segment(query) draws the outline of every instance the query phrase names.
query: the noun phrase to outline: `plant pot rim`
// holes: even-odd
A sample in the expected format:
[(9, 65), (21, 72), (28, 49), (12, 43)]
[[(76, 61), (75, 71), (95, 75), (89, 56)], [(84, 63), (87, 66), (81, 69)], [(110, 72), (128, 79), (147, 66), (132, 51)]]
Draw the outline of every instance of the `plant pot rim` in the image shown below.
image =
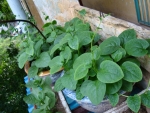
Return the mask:
[[(30, 62), (28, 60), (25, 64), (24, 69), (26, 73), (27, 75), (28, 73), (28, 71), (30, 67)], [(50, 70), (46, 70), (48, 71), (43, 71), (38, 74), (40, 76), (45, 76), (50, 75)], [(62, 67), (58, 72), (63, 70), (65, 68)]]

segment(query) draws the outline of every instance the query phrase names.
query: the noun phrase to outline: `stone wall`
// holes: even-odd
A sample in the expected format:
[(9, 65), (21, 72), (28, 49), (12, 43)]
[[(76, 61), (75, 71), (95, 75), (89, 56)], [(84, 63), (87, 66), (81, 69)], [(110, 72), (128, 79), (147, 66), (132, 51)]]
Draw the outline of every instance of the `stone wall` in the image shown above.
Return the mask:
[[(117, 18), (110, 16), (104, 17), (101, 23), (98, 17), (100, 17), (100, 13), (97, 11), (87, 8), (80, 6), (77, 0), (34, 0), (34, 2), (44, 22), (46, 22), (44, 18), (43, 12), (47, 15), (49, 16), (50, 20), (56, 19), (58, 22), (58, 23), (62, 25), (67, 21), (73, 18), (74, 17), (80, 17), (79, 13), (77, 12), (83, 9), (85, 9), (87, 13), (86, 14), (84, 18), (84, 20), (90, 23), (92, 27), (93, 30), (95, 30), (98, 26), (103, 29), (98, 31), (101, 36), (102, 34), (102, 40), (103, 40), (110, 37), (111, 36), (117, 36), (123, 31), (127, 29), (135, 29), (135, 30), (137, 33), (138, 38), (142, 38), (147, 39), (145, 38), (150, 38), (150, 30), (134, 24)], [(149, 72), (150, 72), (150, 58), (147, 56), (143, 58), (139, 58), (143, 67)]]

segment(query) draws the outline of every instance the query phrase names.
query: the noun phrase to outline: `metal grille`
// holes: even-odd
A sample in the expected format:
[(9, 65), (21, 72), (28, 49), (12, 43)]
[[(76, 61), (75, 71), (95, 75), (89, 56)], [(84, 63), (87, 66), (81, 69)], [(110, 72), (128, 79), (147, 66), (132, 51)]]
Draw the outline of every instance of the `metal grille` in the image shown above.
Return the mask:
[(135, 5), (136, 9), (138, 22), (142, 24), (150, 26), (150, 0), (133, 0), (135, 1)]

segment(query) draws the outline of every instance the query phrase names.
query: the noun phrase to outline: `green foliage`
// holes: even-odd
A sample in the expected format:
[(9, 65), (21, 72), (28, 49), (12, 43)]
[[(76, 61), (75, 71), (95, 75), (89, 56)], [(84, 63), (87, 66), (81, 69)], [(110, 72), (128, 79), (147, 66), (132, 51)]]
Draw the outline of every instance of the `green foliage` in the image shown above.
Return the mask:
[(20, 40), (18, 36), (17, 40), (10, 38), (5, 38), (7, 39), (0, 38), (0, 89), (1, 87), (0, 94), (0, 112), (5, 113), (18, 113), (22, 112), (23, 113), (27, 113), (27, 106), (23, 100), (23, 98), (26, 93), (24, 83), (24, 79), (25, 73), (23, 69), (19, 69), (17, 63), (17, 61), (15, 57), (18, 53), (18, 50), (17, 45)]
[[(95, 31), (91, 31), (90, 25), (78, 18), (75, 18), (65, 23), (64, 27), (57, 25), (57, 22), (51, 22), (44, 25), (44, 30), (43, 32), (46, 38), (44, 39), (37, 34), (28, 33), (28, 37), (24, 40), (20, 49), (21, 51), (19, 55), (18, 59), (23, 55), (26, 54), (28, 58), (22, 58), (21, 60), (18, 60), (21, 67), (23, 66), (26, 60), (31, 62), (30, 72), (30, 76), (34, 77), (37, 74), (43, 70), (50, 70), (51, 74), (58, 72), (62, 67), (64, 70), (64, 75), (57, 80), (54, 87), (55, 91), (58, 91), (67, 88), (76, 91), (78, 99), (82, 99), (85, 95), (90, 99), (93, 104), (98, 105), (102, 101), (105, 96), (108, 96), (110, 102), (113, 106), (117, 105), (119, 96), (121, 90), (131, 91), (134, 83), (139, 82), (142, 78), (142, 73), (139, 62), (136, 59), (136, 57), (142, 57), (146, 55), (149, 45), (147, 41), (143, 39), (136, 39), (136, 34), (133, 29), (129, 29), (124, 31), (117, 37), (114, 36), (106, 39), (102, 43), (98, 43), (100, 37)], [(136, 100), (136, 96), (128, 99), (128, 104), (133, 111), (139, 110), (130, 104)], [(30, 43), (31, 47), (27, 44), (25, 43)], [(35, 84), (32, 83), (35, 88)], [(141, 103), (138, 98), (137, 100)], [(28, 47), (28, 51), (26, 50)], [(30, 84), (27, 85), (30, 86)]]

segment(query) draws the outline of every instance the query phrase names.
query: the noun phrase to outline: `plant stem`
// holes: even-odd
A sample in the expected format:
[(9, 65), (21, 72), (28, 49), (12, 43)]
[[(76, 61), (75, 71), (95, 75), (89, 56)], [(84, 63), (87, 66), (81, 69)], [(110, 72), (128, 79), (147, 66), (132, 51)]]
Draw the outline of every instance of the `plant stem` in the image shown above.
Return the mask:
[(150, 81), (149, 79), (148, 85), (146, 89), (146, 93), (147, 92), (149, 87), (150, 87)]
[(119, 95), (122, 96), (129, 98), (127, 97), (130, 97), (122, 94), (121, 94)]

